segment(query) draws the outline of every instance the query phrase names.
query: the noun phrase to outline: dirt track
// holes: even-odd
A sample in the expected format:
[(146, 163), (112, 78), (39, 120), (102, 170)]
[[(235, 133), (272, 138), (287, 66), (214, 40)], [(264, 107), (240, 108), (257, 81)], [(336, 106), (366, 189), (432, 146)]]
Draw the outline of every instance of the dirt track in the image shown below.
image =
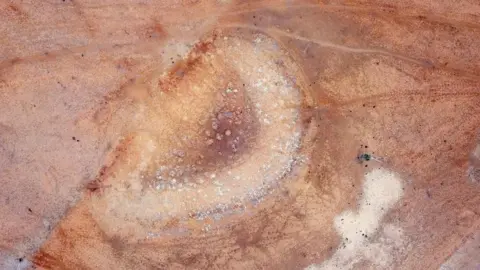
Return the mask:
[(0, 69), (0, 197), (4, 203), (0, 210), (0, 266), (4, 269), (458, 269), (473, 269), (480, 265), (478, 248), (480, 221), (480, 150), (478, 134), (480, 119), (480, 4), (467, 1), (405, 1), (394, 4), (384, 1), (164, 1), (147, 3), (66, 0), (56, 2), (0, 3), (1, 54)]

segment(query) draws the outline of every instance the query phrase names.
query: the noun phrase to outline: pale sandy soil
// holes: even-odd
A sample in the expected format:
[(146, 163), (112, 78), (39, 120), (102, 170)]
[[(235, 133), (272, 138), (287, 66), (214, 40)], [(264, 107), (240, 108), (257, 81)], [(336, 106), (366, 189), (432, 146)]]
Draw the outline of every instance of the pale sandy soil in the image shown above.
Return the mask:
[(408, 1), (242, 1), (226, 0), (104, 1), (51, 0), (45, 1), (0, 1), (0, 223), (0, 269), (477, 269), (480, 265), (480, 2), (470, 0)]

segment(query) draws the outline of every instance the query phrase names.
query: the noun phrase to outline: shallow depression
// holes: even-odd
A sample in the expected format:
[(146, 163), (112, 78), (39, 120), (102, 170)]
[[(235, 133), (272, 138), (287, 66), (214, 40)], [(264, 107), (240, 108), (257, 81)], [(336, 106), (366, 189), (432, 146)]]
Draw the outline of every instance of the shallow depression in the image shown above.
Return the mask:
[[(299, 82), (293, 80), (296, 70), (294, 65), (274, 41), (262, 35), (256, 35), (250, 39), (226, 36), (216, 38), (200, 56), (195, 49), (188, 57), (196, 56), (195, 65), (182, 74), (181, 78), (167, 88), (153, 89), (158, 95), (154, 104), (161, 106), (166, 102), (172, 107), (161, 109), (168, 110), (168, 119), (161, 119), (162, 126), (152, 121), (151, 126), (159, 126), (159, 130), (139, 133), (135, 137), (131, 149), (135, 149), (136, 162), (128, 161), (129, 166), (120, 166), (112, 179), (106, 180), (113, 186), (96, 198), (91, 209), (101, 225), (119, 233), (133, 227), (139, 222), (150, 224), (136, 237), (152, 236), (152, 228), (158, 231), (172, 219), (180, 220), (180, 226), (189, 227), (192, 220), (199, 222), (212, 218), (216, 220), (255, 204), (274, 191), (297, 165), (303, 138), (307, 127), (302, 120), (302, 109), (309, 105)], [(177, 107), (171, 105), (172, 94), (181, 105)], [(188, 107), (182, 106), (182, 100), (188, 100)]]

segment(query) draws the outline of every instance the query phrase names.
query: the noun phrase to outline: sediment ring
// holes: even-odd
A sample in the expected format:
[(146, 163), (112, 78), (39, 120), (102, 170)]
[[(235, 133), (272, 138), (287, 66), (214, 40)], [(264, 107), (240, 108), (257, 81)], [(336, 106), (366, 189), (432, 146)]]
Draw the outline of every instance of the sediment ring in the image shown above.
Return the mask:
[(237, 35), (217, 34), (194, 46), (188, 56), (169, 71), (156, 76), (150, 76), (145, 85), (149, 86), (150, 98), (140, 108), (135, 116), (139, 123), (138, 130), (123, 138), (128, 141), (128, 155), (114, 165), (112, 176), (104, 181), (110, 186), (99, 196), (95, 197), (90, 210), (98, 224), (109, 234), (128, 236), (136, 238), (153, 237), (166, 233), (173, 234), (183, 234), (195, 229), (208, 230), (212, 221), (218, 221), (226, 217), (243, 212), (250, 205), (255, 205), (277, 189), (291, 174), (295, 167), (303, 166), (298, 157), (305, 157), (304, 146), (308, 139), (309, 130), (312, 125), (307, 113), (314, 105), (301, 79), (300, 71), (288, 55), (274, 39), (259, 33)]

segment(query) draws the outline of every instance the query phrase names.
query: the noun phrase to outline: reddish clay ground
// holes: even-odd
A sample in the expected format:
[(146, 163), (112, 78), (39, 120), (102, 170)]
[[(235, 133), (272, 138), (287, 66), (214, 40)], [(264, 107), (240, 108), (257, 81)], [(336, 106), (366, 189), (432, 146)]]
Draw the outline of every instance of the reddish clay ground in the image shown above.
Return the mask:
[(480, 4), (475, 1), (319, 1), (89, 1), (84, 0), (0, 2), (1, 55), (0, 64), (0, 206), (0, 265), (2, 269), (437, 269), (474, 269), (480, 265), (480, 147), (478, 134), (480, 123)]

